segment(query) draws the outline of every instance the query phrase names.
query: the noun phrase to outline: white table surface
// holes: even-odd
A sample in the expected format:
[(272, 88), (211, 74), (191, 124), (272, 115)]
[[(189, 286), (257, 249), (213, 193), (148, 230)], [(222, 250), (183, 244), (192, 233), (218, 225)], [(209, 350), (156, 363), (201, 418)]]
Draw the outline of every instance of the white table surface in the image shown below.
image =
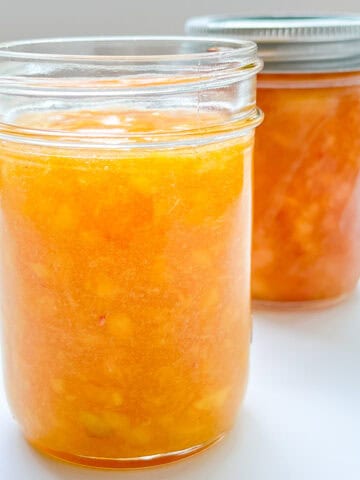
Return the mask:
[(7, 480), (173, 480), (360, 480), (360, 288), (354, 296), (342, 304), (327, 310), (308, 313), (255, 313), (254, 318), (254, 339), (252, 349), (251, 379), (243, 409), (236, 427), (223, 442), (201, 454), (169, 466), (139, 471), (101, 471), (76, 467), (51, 460), (36, 453), (24, 442), (8, 411), (2, 386), (0, 384), (0, 480)]

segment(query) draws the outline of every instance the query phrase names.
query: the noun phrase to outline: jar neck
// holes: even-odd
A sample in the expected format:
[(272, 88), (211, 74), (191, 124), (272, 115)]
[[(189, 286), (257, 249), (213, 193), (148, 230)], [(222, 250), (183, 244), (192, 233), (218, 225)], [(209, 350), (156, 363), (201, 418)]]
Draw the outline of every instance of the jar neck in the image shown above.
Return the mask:
[[(251, 42), (205, 38), (177, 37), (104, 37), (100, 38), (60, 39), (12, 43), (0, 45), (0, 138), (16, 138), (28, 141), (41, 138), (43, 142), (60, 141), (79, 145), (101, 143), (122, 148), (171, 142), (179, 143), (201, 137), (214, 137), (254, 127), (259, 121), (261, 115), (256, 110), (256, 75), (263, 65), (257, 57), (256, 45)], [(66, 129), (66, 122), (54, 129), (49, 124), (39, 128), (21, 125), (23, 117), (34, 113), (46, 117), (58, 112), (62, 116), (69, 112), (98, 112), (112, 110), (119, 112), (134, 112), (138, 115), (148, 112), (157, 112), (161, 115), (171, 112), (179, 116), (176, 132), (165, 121), (160, 132), (155, 129), (133, 132), (116, 130), (102, 126), (89, 132), (74, 132)], [(190, 129), (180, 121), (184, 115), (191, 115), (194, 120)]]

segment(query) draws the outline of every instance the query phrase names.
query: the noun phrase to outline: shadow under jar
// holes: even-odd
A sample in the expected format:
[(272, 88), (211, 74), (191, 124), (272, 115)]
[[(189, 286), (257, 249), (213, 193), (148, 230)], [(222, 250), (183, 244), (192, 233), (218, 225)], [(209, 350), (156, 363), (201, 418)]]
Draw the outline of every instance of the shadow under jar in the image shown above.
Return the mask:
[(253, 42), (165, 37), (117, 37), (17, 42), (0, 45), (0, 230), (4, 360), (7, 391), (11, 408), (28, 441), (43, 452), (74, 463), (99, 467), (140, 467), (168, 462), (199, 451), (220, 439), (232, 427), (246, 384), (250, 335), (250, 268), (251, 180), (254, 127), (262, 120), (255, 104), (256, 74), (261, 66)]
[(265, 114), (265, 119), (256, 136), (254, 194), (254, 221), (252, 267), (252, 295), (257, 305), (279, 308), (327, 306), (348, 296), (354, 289), (360, 276), (360, 17), (263, 17), (259, 18), (223, 17), (194, 18), (187, 23), (187, 30), (192, 33), (206, 32), (251, 39), (258, 42), (260, 55), (265, 63), (264, 72), (258, 77), (258, 104)]

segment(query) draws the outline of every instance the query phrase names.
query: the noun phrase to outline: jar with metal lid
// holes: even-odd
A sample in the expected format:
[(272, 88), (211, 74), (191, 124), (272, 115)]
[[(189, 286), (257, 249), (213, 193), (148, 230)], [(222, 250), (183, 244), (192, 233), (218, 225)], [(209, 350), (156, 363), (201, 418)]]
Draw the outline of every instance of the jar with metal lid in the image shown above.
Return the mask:
[(265, 113), (265, 120), (258, 132), (255, 151), (254, 219), (252, 270), (252, 294), (257, 303), (270, 306), (325, 306), (346, 297), (354, 290), (360, 275), (360, 25), (360, 16), (313, 17), (219, 17), (190, 18), (185, 29), (193, 34), (209, 33), (251, 39), (257, 42), (265, 65), (258, 82), (258, 103)]

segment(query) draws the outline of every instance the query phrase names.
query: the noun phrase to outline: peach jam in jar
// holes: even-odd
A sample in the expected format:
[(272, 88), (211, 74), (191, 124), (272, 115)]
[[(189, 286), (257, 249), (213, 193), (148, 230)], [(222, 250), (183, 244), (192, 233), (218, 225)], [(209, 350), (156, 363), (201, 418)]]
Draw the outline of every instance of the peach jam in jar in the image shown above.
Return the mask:
[(259, 55), (263, 58), (265, 67), (258, 81), (258, 103), (265, 115), (265, 120), (257, 134), (255, 152), (254, 198), (254, 223), (252, 261), (252, 297), (260, 304), (274, 307), (297, 307), (326, 306), (342, 299), (353, 291), (360, 276), (360, 17), (262, 17), (258, 18), (224, 17), (194, 18), (187, 23), (187, 30), (192, 33), (205, 32), (220, 35), (251, 39), (259, 43)]
[(221, 438), (233, 426), (246, 386), (250, 337), (250, 287), (252, 160), (254, 130), (262, 118), (255, 105), (256, 75), (261, 66), (253, 42), (179, 38), (129, 37), (18, 42), (0, 45), (0, 233), (3, 346), (6, 384), (10, 406), (27, 440), (39, 450), (57, 458), (94, 467), (139, 467), (169, 462), (204, 449)]

